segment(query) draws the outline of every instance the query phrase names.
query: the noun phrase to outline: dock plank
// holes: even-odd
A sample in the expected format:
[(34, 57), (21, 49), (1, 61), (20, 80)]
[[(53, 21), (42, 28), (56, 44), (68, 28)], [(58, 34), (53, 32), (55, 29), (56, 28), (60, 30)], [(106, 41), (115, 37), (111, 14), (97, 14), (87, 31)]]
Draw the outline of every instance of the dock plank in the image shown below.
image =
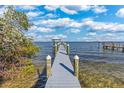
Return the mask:
[(58, 52), (53, 63), (52, 70), (52, 74), (48, 79), (46, 83), (46, 86), (44, 87), (49, 88), (79, 88), (81, 87), (79, 82), (78, 78), (73, 75), (74, 70), (68, 55), (67, 54), (65, 49), (63, 45), (60, 45), (59, 51)]

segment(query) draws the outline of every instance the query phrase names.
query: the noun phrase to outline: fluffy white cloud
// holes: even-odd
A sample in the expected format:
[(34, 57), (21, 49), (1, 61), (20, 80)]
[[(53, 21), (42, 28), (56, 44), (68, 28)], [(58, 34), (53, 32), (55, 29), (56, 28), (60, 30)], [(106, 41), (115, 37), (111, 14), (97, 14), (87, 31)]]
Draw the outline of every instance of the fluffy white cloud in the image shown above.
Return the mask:
[(50, 40), (54, 38), (58, 38), (63, 39), (67, 38), (67, 36), (62, 34), (59, 34), (55, 35), (46, 35), (45, 37), (46, 39), (50, 39)]
[(116, 16), (123, 18), (124, 18), (124, 8), (119, 9), (116, 13)]
[(68, 14), (72, 14), (70, 15), (76, 14), (80, 11), (87, 11), (91, 10), (96, 13), (102, 13), (107, 11), (107, 9), (103, 6), (97, 6), (83, 5), (84, 6), (78, 5), (64, 5), (66, 6), (60, 5), (62, 6), (45, 6), (44, 8), (51, 11), (56, 11), (56, 9), (59, 9), (64, 12)]
[(58, 16), (51, 13), (48, 14), (44, 16), (47, 18), (54, 18)]
[(50, 19), (60, 17), (58, 15), (50, 13), (47, 14), (40, 17), (40, 18), (44, 20), (45, 19)]
[(89, 36), (95, 36), (96, 34), (96, 32), (90, 32), (86, 35)]
[(81, 31), (78, 29), (73, 29), (69, 30), (71, 33), (79, 33)]
[(36, 33), (32, 31), (33, 32), (26, 33), (25, 35), (29, 37), (32, 37), (33, 40), (36, 36), (37, 37)]
[(90, 9), (90, 6), (86, 6), (72, 5), (68, 5), (62, 6), (64, 5), (58, 6), (54, 6), (50, 5), (52, 6), (45, 6), (44, 8), (51, 11), (56, 11), (56, 9), (60, 9), (62, 11), (68, 14), (73, 14), (71, 15), (76, 14), (78, 13), (78, 11), (84, 10), (82, 11), (86, 11)]
[(26, 13), (28, 17), (36, 17), (43, 14), (43, 12), (39, 12), (38, 11), (34, 12), (28, 12)]
[(60, 9), (64, 12), (68, 14), (72, 14), (73, 16), (73, 14), (77, 14), (77, 11), (73, 10), (70, 9), (64, 6), (63, 5)]
[(73, 20), (74, 21), (70, 23), (69, 26), (70, 27), (76, 28), (80, 28), (82, 25), (82, 23), (78, 22), (77, 22)]
[(68, 18), (58, 18), (60, 19), (50, 20), (52, 19), (48, 20), (44, 20), (40, 23), (43, 25), (46, 25), (50, 27), (61, 27), (68, 26), (70, 22), (71, 24), (72, 20)]
[(93, 9), (92, 10), (96, 13), (103, 13), (107, 11), (107, 9), (103, 6), (93, 6)]
[(93, 7), (89, 5), (88, 5), (84, 5), (79, 7), (81, 8), (78, 10), (87, 11), (89, 10)]
[(40, 27), (37, 29), (41, 32), (45, 32), (46, 33), (55, 31), (49, 28), (41, 27)]
[(0, 9), (0, 17), (2, 17), (4, 12), (6, 11), (6, 6), (1, 6)]
[(86, 26), (87, 26), (94, 30), (101, 31), (110, 31), (114, 32), (119, 31), (124, 31), (124, 24), (115, 23), (105, 22), (101, 22), (93, 21), (92, 19), (88, 18), (89, 19), (84, 19), (83, 21), (83, 25)]
[(123, 41), (123, 35), (116, 34), (112, 33), (105, 33), (103, 34), (98, 34), (90, 35), (92, 36), (87, 35), (81, 38), (79, 38), (76, 40), (83, 41)]
[(59, 19), (55, 19), (41, 20), (43, 21), (40, 20), (33, 23), (36, 25), (41, 25), (47, 27), (59, 27), (57, 28), (61, 27), (61, 28), (65, 27), (69, 27), (78, 28), (82, 26), (82, 24), (75, 21), (75, 20), (68, 18), (57, 18)]
[(68, 14), (73, 14), (71, 15), (76, 14), (80, 11), (87, 11), (91, 9), (92, 9), (92, 7), (88, 5), (82, 5), (84, 6), (76, 5), (67, 5), (63, 6), (60, 6), (60, 10)]
[(65, 5), (58, 6), (54, 6), (50, 5), (52, 6), (45, 6), (44, 8), (51, 11), (56, 11), (54, 10), (59, 9), (64, 12), (68, 14), (72, 14), (71, 15), (79, 13), (77, 12), (79, 11), (87, 11), (91, 9), (91, 6), (87, 5), (82, 6), (78, 5), (67, 5), (63, 6)]
[(107, 36), (113, 36), (115, 34), (111, 33), (106, 33)]
[(35, 10), (37, 8), (33, 5), (19, 5), (21, 6), (16, 6), (16, 8), (18, 8), (22, 10)]
[(37, 31), (46, 33), (51, 32), (53, 32), (55, 30), (48, 28), (37, 26), (33, 26), (29, 29), (32, 31)]
[(45, 9), (50, 11), (54, 11), (60, 6), (55, 5), (48, 5), (44, 7)]
[[(111, 32), (115, 32), (119, 31), (120, 33), (120, 31), (124, 32), (124, 24), (117, 23), (107, 22), (94, 21), (93, 19), (89, 18), (83, 19), (83, 21), (78, 22), (72, 19), (68, 18), (59, 18), (57, 19), (53, 19), (43, 20), (35, 21), (34, 23), (35, 25), (44, 27), (49, 28), (54, 28), (52, 29), (57, 28), (65, 28), (76, 29), (80, 29), (86, 26), (86, 27), (95, 31), (104, 31)], [(78, 30), (75, 31), (79, 32)]]
[(32, 38), (34, 42), (35, 40), (36, 42), (39, 41), (47, 41), (44, 37), (43, 35), (39, 34), (35, 33), (37, 32), (32, 31), (31, 33), (31, 31), (25, 34), (28, 38), (29, 37)]
[(26, 36), (30, 37), (35, 41), (51, 41), (51, 39), (55, 38), (66, 39), (67, 37), (67, 36), (63, 34), (59, 34), (53, 35), (55, 34), (48, 35), (44, 35), (34, 32), (36, 31), (32, 31), (29, 33), (30, 32), (26, 33)]

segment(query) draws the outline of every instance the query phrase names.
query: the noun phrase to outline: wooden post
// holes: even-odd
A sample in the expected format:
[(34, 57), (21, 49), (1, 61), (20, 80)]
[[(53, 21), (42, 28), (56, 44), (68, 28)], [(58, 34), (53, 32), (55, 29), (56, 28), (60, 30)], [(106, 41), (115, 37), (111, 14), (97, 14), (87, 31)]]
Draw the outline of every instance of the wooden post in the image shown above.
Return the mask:
[(76, 54), (74, 57), (74, 74), (78, 79), (79, 75), (79, 58)]
[(102, 46), (104, 50), (105, 48), (105, 43), (103, 41)]
[(56, 55), (58, 50), (57, 49), (57, 43), (56, 45), (55, 43), (54, 50), (55, 55)]
[(66, 43), (63, 43), (65, 50), (66, 48)]
[(120, 43), (117, 45), (119, 46), (118, 49), (120, 52)]
[(122, 52), (124, 52), (124, 44), (122, 47)]
[(114, 43), (112, 43), (112, 49), (114, 52), (115, 47)]
[(57, 52), (59, 49), (59, 44), (57, 44)]
[(46, 64), (47, 68), (46, 66), (47, 72), (46, 70), (47, 76), (47, 80), (51, 75), (51, 56), (49, 54), (46, 58)]
[(71, 54), (70, 53), (70, 48), (68, 43), (66, 47), (67, 55)]

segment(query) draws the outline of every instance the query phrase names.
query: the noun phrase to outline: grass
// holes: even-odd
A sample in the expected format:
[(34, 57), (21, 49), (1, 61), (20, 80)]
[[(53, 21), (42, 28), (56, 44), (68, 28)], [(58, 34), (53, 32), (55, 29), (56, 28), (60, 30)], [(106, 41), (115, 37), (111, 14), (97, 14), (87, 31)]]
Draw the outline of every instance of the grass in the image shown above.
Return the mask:
[(79, 78), (81, 86), (81, 87), (96, 88), (103, 88), (107, 87), (112, 88), (124, 88), (124, 64), (115, 64), (113, 63), (109, 64), (105, 63), (91, 62), (80, 62), (80, 67)]
[[(42, 65), (38, 64), (38, 66), (36, 65), (31, 64), (26, 66), (25, 66), (20, 69), (17, 70), (16, 68), (14, 73), (16, 73), (14, 77), (10, 79), (5, 80), (1, 85), (1, 88), (29, 88), (33, 86), (36, 82), (38, 80), (38, 76), (37, 69), (39, 69), (39, 72), (40, 74), (43, 68)], [(8, 71), (12, 73), (14, 72), (12, 71)]]

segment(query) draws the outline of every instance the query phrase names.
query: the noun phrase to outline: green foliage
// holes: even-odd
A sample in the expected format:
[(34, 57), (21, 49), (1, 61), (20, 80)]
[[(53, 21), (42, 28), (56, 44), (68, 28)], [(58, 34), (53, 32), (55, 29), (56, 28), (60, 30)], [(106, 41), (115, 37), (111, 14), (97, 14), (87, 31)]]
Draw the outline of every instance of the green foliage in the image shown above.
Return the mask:
[(26, 76), (26, 75), (35, 73), (35, 70), (34, 65), (29, 65), (24, 67), (23, 67), (20, 72), (20, 75)]
[[(31, 26), (28, 20), (28, 18), (26, 14), (22, 12), (17, 11), (14, 9), (15, 8), (11, 6), (7, 8), (9, 9), (4, 13), (4, 17), (5, 17), (7, 22), (11, 23), (12, 21), (12, 24), (16, 25), (20, 26), (25, 30), (29, 30), (27, 29)], [(16, 24), (14, 24), (14, 23), (15, 23)]]
[(28, 18), (26, 14), (22, 12), (20, 12), (14, 9), (15, 8), (11, 6), (7, 8), (7, 11), (5, 11), (4, 15), (1, 19), (0, 17), (0, 29), (1, 27), (0, 32), (0, 58), (1, 56), (0, 61), (3, 65), (4, 63), (4, 67), (8, 67), (6, 66), (14, 64), (16, 65), (17, 63), (21, 64), (23, 63), (21, 63), (23, 58), (30, 58), (34, 55), (39, 51), (39, 48), (33, 44), (31, 39), (25, 36), (23, 32), (29, 28), (31, 26), (29, 22)]
[(24, 55), (30, 58), (31, 56), (37, 54), (35, 53), (39, 52), (39, 47), (38, 46), (30, 45), (29, 46), (21, 47), (22, 52), (23, 50), (23, 55)]
[(10, 6), (9, 8), (8, 6), (5, 12), (3, 17), (1, 18), (0, 19), (0, 69), (1, 67), (3, 71), (1, 71), (0, 77), (3, 77), (5, 82), (5, 84), (3, 84), (3, 87), (31, 87), (34, 82), (35, 84), (36, 80), (33, 78), (36, 77), (36, 71), (34, 65), (32, 65), (32, 62), (31, 57), (35, 55), (35, 54), (40, 51), (38, 50), (41, 49), (32, 43), (32, 39), (29, 38), (24, 35), (24, 32), (28, 30), (31, 26), (31, 24), (30, 24), (27, 16), (25, 13), (17, 11), (14, 7)]

